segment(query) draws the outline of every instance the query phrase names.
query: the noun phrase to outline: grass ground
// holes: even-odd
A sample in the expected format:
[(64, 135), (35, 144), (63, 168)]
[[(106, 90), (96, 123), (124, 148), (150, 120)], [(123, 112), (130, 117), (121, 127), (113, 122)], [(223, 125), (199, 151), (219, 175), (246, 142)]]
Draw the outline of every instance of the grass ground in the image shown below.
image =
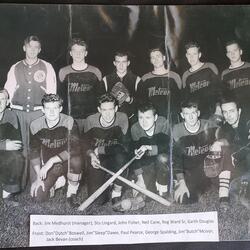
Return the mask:
[[(0, 204), (0, 212), (1, 216), (0, 221), (0, 247), (27, 247), (29, 244), (29, 215), (34, 214), (77, 215), (106, 215), (121, 214), (113, 211), (110, 202), (109, 202), (102, 206), (92, 205), (84, 212), (80, 212), (73, 209), (68, 206), (65, 201), (66, 192), (66, 188), (56, 191), (55, 196), (47, 202), (40, 204), (33, 201), (29, 194), (28, 189), (24, 192), (17, 196), (20, 205), (17, 207), (5, 204), (1, 199)], [(250, 213), (244, 206), (235, 201), (231, 201), (231, 208), (225, 213), (218, 213), (219, 225), (219, 233), (220, 241), (235, 240), (248, 240), (248, 224)], [(203, 195), (198, 203), (187, 205), (172, 204), (170, 207), (166, 207), (152, 200), (147, 202), (145, 207), (138, 211), (129, 211), (125, 214), (153, 214), (176, 213), (202, 212), (209, 211), (216, 211), (219, 205), (217, 189), (214, 186), (212, 189)], [(86, 200), (86, 188), (83, 184), (77, 197), (80, 202)], [(131, 196), (131, 190), (126, 190), (124, 196)]]

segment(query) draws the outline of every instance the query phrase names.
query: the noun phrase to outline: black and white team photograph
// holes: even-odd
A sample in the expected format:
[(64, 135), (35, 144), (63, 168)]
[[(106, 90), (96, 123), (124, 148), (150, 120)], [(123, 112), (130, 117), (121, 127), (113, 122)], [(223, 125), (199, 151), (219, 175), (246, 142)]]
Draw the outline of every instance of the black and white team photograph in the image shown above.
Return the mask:
[(0, 248), (29, 246), (30, 215), (119, 215), (143, 215), (218, 212), (219, 241), (250, 240), (250, 62), (250, 6), (132, 5), (0, 4), (0, 165)]

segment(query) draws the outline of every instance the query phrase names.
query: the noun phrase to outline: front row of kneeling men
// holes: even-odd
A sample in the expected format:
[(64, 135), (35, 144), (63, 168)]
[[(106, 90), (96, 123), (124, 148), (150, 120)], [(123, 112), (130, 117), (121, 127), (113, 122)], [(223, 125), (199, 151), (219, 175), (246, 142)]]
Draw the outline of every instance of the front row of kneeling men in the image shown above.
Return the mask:
[[(154, 106), (150, 102), (138, 104), (138, 121), (129, 129), (128, 118), (126, 114), (118, 111), (117, 100), (109, 92), (99, 98), (97, 113), (89, 116), (84, 124), (84, 133), (80, 134), (78, 127), (73, 118), (62, 113), (62, 100), (57, 94), (46, 94), (41, 101), (44, 115), (33, 121), (30, 126), (30, 143), (29, 154), (31, 189), (31, 196), (40, 201), (46, 200), (54, 195), (55, 190), (67, 184), (67, 199), (72, 206), (76, 205), (75, 200), (84, 167), (86, 176), (87, 188), (89, 196), (109, 178), (107, 174), (99, 169), (100, 165), (116, 173), (135, 153), (137, 160), (130, 166), (129, 171), (123, 172), (122, 177), (133, 178), (137, 185), (163, 196), (167, 196), (171, 182), (171, 164), (174, 172), (174, 197), (177, 202), (184, 203), (198, 202), (199, 198), (211, 186), (211, 180), (217, 178), (219, 185), (219, 196), (222, 208), (226, 208), (229, 201), (229, 191), (230, 183), (233, 191), (242, 189), (241, 184), (249, 181), (249, 175), (247, 169), (249, 158), (248, 142), (249, 138), (250, 122), (245, 111), (240, 108), (237, 102), (231, 94), (222, 96), (220, 104), (224, 119), (221, 124), (216, 124), (212, 121), (199, 118), (200, 114), (198, 104), (194, 101), (190, 100), (182, 102), (180, 115), (183, 121), (172, 128), (167, 119), (158, 115)], [(1, 179), (4, 200), (8, 200), (14, 194), (20, 192), (23, 168), (25, 160), (22, 154), (22, 145), (20, 133), (19, 122), (15, 114), (7, 108), (8, 102), (8, 94), (6, 90), (0, 90), (0, 141), (1, 159), (0, 163)], [(112, 202), (115, 208), (122, 198), (123, 183), (117, 180), (113, 185), (111, 196)], [(219, 163), (211, 160), (211, 169), (216, 168), (217, 174), (212, 176), (206, 173), (204, 161), (213, 152), (220, 156)], [(104, 192), (97, 201), (101, 204), (108, 200), (108, 192)]]

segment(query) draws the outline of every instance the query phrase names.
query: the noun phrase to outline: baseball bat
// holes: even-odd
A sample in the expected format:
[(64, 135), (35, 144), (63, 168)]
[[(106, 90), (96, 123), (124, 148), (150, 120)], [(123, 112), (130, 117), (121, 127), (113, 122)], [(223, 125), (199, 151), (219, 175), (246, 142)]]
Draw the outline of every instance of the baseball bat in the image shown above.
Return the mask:
[[(117, 179), (118, 179), (134, 189), (135, 189), (140, 192), (154, 200), (162, 204), (162, 205), (169, 206), (171, 205), (171, 202), (152, 192), (139, 186), (125, 178), (121, 176), (118, 176)], [(100, 169), (101, 169), (106, 172), (112, 175), (116, 174), (115, 173), (101, 166)]]
[(121, 168), (109, 179), (100, 187), (90, 196), (78, 207), (78, 210), (82, 211), (84, 210), (100, 196), (109, 186), (128, 166), (135, 160), (137, 156), (135, 156), (130, 160)]

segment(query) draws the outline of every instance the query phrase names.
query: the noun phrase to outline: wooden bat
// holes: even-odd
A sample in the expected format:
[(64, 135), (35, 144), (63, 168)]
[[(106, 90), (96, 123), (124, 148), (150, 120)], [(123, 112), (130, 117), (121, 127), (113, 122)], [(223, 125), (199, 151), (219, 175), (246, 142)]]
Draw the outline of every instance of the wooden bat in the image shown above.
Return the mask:
[(78, 210), (82, 211), (84, 210), (100, 196), (109, 186), (128, 166), (135, 160), (137, 156), (135, 156), (130, 160), (109, 179), (100, 187), (90, 196), (78, 207)]
[[(130, 181), (125, 178), (121, 176), (118, 176), (117, 179), (118, 179), (126, 184), (131, 187), (144, 194), (154, 200), (162, 204), (162, 205), (169, 206), (171, 205), (171, 202), (152, 192), (137, 185), (131, 181)], [(115, 173), (101, 166), (100, 169), (101, 169), (106, 172), (112, 175), (116, 174)]]

